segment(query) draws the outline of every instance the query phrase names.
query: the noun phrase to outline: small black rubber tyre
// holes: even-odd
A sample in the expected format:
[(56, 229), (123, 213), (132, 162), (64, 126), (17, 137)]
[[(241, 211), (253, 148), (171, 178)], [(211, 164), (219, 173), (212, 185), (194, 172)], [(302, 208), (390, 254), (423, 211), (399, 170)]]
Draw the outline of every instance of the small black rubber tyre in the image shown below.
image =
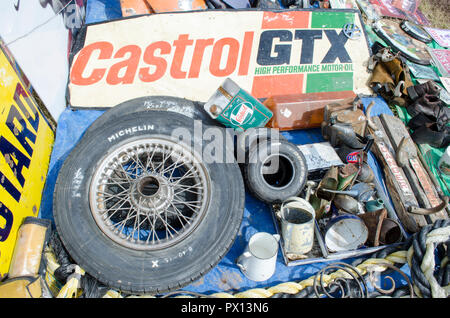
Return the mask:
[[(306, 160), (303, 154), (296, 145), (285, 140), (281, 139), (275, 142), (257, 144), (257, 147), (251, 148), (249, 152), (248, 162), (243, 169), (245, 183), (249, 191), (258, 199), (269, 204), (280, 203), (290, 197), (299, 195), (305, 186), (308, 174), (308, 170)], [(273, 158), (277, 158), (279, 161), (278, 169), (274, 173), (268, 174), (264, 173), (264, 166)]]
[(282, 135), (278, 129), (269, 128), (263, 127), (257, 127), (255, 128), (250, 128), (245, 131), (238, 134), (236, 142), (236, 151), (235, 155), (237, 159), (239, 164), (244, 164), (248, 163), (249, 148), (250, 149), (254, 148), (256, 144), (264, 142), (275, 141), (282, 139), (283, 140), (287, 139)]
[[(190, 145), (173, 138), (173, 131), (180, 128), (192, 133), (194, 128), (194, 120), (172, 112), (150, 111), (136, 115), (130, 114), (114, 119), (106, 118), (104, 125), (83, 136), (65, 161), (58, 175), (54, 195), (54, 218), (57, 231), (67, 251), (77, 264), (98, 280), (108, 286), (129, 294), (158, 294), (180, 288), (200, 278), (216, 265), (229, 250), (239, 230), (243, 214), (245, 197), (243, 180), (237, 162), (222, 163), (209, 160), (207, 152), (202, 154), (204, 160), (196, 162), (187, 160), (198, 155), (192, 144), (204, 145), (205, 141), (194, 137)], [(184, 205), (176, 204), (181, 213), (170, 216), (164, 204), (173, 205), (176, 201), (166, 202), (173, 194), (165, 196), (158, 193), (169, 190), (169, 185), (188, 187), (180, 180), (199, 183), (202, 187), (188, 185), (192, 189), (197, 189), (194, 196), (201, 203), (197, 205), (187, 200), (188, 195), (182, 195), (179, 189), (177, 194), (185, 199)], [(182, 168), (186, 167), (182, 175), (175, 177), (174, 170)], [(189, 204), (194, 211), (188, 216)], [(160, 176), (149, 176), (159, 170)], [(151, 188), (158, 179), (155, 192)], [(113, 189), (118, 192), (104, 196)], [(191, 150), (178, 150), (177, 146)], [(134, 211), (134, 222), (130, 223)]]

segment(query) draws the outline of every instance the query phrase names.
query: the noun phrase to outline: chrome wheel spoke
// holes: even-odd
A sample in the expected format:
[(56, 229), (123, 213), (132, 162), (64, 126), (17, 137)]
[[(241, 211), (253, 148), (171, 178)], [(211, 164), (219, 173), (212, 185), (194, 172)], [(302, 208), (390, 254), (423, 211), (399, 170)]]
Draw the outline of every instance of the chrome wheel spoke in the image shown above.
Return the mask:
[(192, 151), (172, 141), (155, 138), (131, 142), (111, 151), (101, 162), (92, 179), (90, 190), (91, 211), (99, 227), (106, 235), (119, 244), (138, 250), (151, 250), (164, 248), (182, 240), (194, 230), (201, 220), (210, 200), (209, 187), (209, 177), (204, 166)]
[(186, 216), (171, 202), (171, 207), (176, 211), (168, 211), (173, 213), (177, 216), (181, 223), (182, 223), (180, 217), (184, 219), (184, 220), (187, 224), (191, 224), (189, 220), (193, 218)]

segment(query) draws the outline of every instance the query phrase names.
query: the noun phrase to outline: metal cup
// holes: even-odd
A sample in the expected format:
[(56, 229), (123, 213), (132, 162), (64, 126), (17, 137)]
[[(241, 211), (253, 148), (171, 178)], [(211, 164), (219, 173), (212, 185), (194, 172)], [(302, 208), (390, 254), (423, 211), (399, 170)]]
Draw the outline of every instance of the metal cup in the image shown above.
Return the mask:
[(264, 281), (270, 278), (275, 271), (278, 248), (278, 242), (281, 237), (277, 234), (273, 235), (265, 232), (258, 232), (251, 237), (245, 250), (239, 257), (237, 260), (237, 265), (245, 276), (251, 280), (256, 281)]
[(381, 224), (380, 236), (379, 240), (381, 245), (387, 245), (397, 243), (401, 241), (403, 237), (400, 225), (396, 220), (390, 218), (386, 218), (385, 220), (384, 218), (382, 225)]
[(293, 197), (284, 201), (280, 208), (280, 213), (279, 213), (281, 224), (281, 229), (284, 245), (285, 253), (299, 255), (308, 253), (312, 249), (314, 240), (315, 211), (309, 202), (301, 198)]

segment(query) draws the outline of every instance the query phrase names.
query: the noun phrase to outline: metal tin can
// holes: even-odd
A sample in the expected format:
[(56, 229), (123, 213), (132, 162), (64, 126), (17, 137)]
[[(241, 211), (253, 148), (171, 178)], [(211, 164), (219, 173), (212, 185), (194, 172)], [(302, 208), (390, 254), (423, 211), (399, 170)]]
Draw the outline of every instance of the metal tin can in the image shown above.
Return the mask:
[(328, 249), (333, 252), (337, 252), (357, 249), (358, 248), (364, 245), (368, 238), (368, 230), (362, 219), (354, 215), (346, 214), (332, 218), (327, 225), (325, 232), (325, 243)]
[(224, 82), (211, 97), (204, 106), (205, 111), (214, 119), (222, 123), (224, 126), (233, 128), (238, 131), (244, 131), (249, 128), (254, 127), (264, 127), (272, 117), (273, 113), (264, 105), (244, 90), (239, 87), (236, 83), (229, 78), (227, 78)]
[(312, 249), (314, 240), (315, 211), (309, 202), (304, 199), (295, 197), (287, 199), (282, 205), (280, 209), (280, 216), (282, 233), (284, 244), (285, 252), (292, 254), (306, 254)]

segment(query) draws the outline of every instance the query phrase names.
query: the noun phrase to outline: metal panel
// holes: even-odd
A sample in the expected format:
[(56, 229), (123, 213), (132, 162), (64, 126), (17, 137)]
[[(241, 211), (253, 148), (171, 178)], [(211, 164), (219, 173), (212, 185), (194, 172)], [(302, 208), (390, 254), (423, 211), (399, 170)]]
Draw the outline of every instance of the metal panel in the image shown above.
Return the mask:
[(110, 107), (133, 98), (155, 95), (168, 95), (206, 102), (225, 78), (230, 78), (256, 98), (261, 99), (279, 95), (319, 92), (331, 92), (352, 90), (356, 93), (370, 94), (367, 84), (370, 75), (365, 65), (369, 58), (369, 50), (364, 31), (360, 33), (360, 39), (350, 39), (343, 33), (345, 23), (353, 23), (363, 31), (359, 10), (311, 10), (305, 9), (279, 12), (251, 10), (215, 10), (153, 14), (86, 26), (86, 35), (79, 51), (72, 53), (74, 57), (71, 64), (69, 90), (71, 107), (95, 108)]
[(46, 178), (50, 156), (54, 139), (54, 134), (48, 121), (26, 87), (23, 81), (16, 73), (10, 61), (2, 48), (0, 52), (0, 183), (3, 187), (0, 187), (0, 275), (5, 275), (8, 271), (17, 236), (17, 232), (24, 218), (28, 216), (38, 216), (42, 193)]

